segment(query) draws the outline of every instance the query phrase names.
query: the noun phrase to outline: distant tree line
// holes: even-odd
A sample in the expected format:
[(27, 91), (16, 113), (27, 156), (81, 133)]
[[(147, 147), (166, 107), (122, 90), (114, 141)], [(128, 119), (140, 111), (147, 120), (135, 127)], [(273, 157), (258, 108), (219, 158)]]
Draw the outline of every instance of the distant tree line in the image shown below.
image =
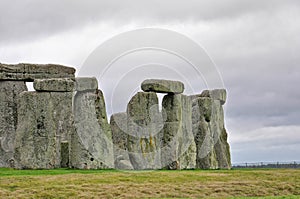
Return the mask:
[(233, 163), (232, 168), (291, 168), (300, 169), (300, 162), (292, 161), (294, 162), (265, 162), (247, 163), (240, 163), (234, 164)]

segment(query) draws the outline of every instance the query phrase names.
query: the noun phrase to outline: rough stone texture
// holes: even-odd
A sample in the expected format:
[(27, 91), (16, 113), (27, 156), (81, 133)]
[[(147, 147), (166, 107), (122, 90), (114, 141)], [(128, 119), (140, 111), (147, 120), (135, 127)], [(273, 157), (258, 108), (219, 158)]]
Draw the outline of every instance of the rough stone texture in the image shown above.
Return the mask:
[[(212, 120), (212, 108), (214, 100), (210, 98), (199, 98), (194, 100), (193, 107), (193, 131), (197, 148), (197, 158), (196, 162), (197, 164), (197, 168), (204, 169), (214, 169), (218, 168), (218, 164), (216, 160), (216, 155), (214, 149), (215, 140), (214, 142), (214, 136), (215, 130), (218, 134), (218, 127), (216, 130), (215, 126), (211, 126)], [(210, 129), (214, 128), (214, 130)]]
[(1, 64), (0, 62), (0, 80), (10, 80), (29, 81), (33, 81), (36, 79), (58, 78), (75, 78), (75, 69), (71, 67), (61, 66), (63, 65), (47, 64), (34, 64), (22, 63), (14, 65), (6, 64)]
[(18, 105), (17, 105), (19, 94), (24, 91), (27, 91), (27, 88), (25, 82), (19, 81), (0, 81), (0, 167), (12, 167), (12, 163), (14, 150), (14, 146), (15, 134), (17, 126), (18, 109)]
[(124, 170), (133, 169), (129, 158), (127, 146), (127, 140), (128, 136), (127, 129), (127, 114), (125, 113), (116, 113), (118, 114), (113, 114), (110, 119), (110, 123), (112, 132), (112, 136), (114, 151), (114, 158), (115, 168), (118, 169)]
[(129, 157), (132, 165), (136, 170), (151, 169), (155, 169), (160, 168), (160, 140), (159, 134), (162, 128), (160, 120), (161, 119), (159, 109), (158, 103), (158, 99), (156, 93), (150, 92), (138, 92), (130, 101), (127, 106), (128, 126), (128, 145)]
[(231, 166), (231, 162), (230, 157), (229, 146), (227, 142), (227, 134), (224, 125), (224, 117), (223, 108), (220, 101), (209, 97), (199, 97), (193, 99), (193, 112), (192, 116), (193, 126), (193, 132), (195, 140), (197, 147), (197, 168), (204, 169), (218, 169), (216, 168), (229, 169)]
[(216, 157), (218, 164), (219, 168), (226, 169), (230, 169), (231, 167), (231, 162), (230, 147), (229, 143), (227, 141), (227, 133), (225, 128), (223, 128), (220, 137), (219, 135), (219, 139), (217, 142), (214, 147), (216, 153)]
[(76, 86), (75, 90), (78, 91), (86, 91), (90, 90), (91, 91), (98, 90), (98, 82), (96, 78), (94, 77), (78, 77), (74, 80), (76, 80)]
[(131, 160), (127, 160), (121, 159), (122, 160), (117, 160), (118, 164), (118, 167), (117, 165), (116, 169), (129, 170), (134, 170), (134, 169), (130, 161)]
[(76, 131), (72, 134), (71, 138), (70, 157), (70, 165), (72, 168), (85, 169), (93, 169), (114, 168), (113, 147), (111, 130), (107, 120), (104, 98), (102, 93), (99, 89), (94, 91), (77, 92), (74, 98), (73, 105), (75, 124)]
[(50, 79), (38, 79), (34, 80), (34, 84), (33, 85), (35, 90), (38, 91), (42, 91), (61, 92), (72, 92), (74, 88), (74, 80), (73, 80), (69, 78), (54, 78)]
[(207, 97), (211, 98), (215, 100), (219, 100), (221, 103), (221, 105), (224, 105), (226, 101), (227, 95), (227, 93), (225, 89), (216, 89), (212, 90), (205, 90), (199, 95), (197, 96), (202, 97)]
[(196, 146), (194, 140), (193, 133), (192, 135), (191, 103), (190, 99), (186, 96), (181, 94), (171, 94), (164, 96), (162, 105), (164, 113), (165, 121), (163, 129), (163, 133), (161, 153), (161, 157), (162, 167), (168, 169), (182, 169), (195, 168), (196, 160)]
[(69, 166), (69, 143), (65, 141), (64, 141), (62, 142), (61, 143), (61, 164), (60, 164), (61, 166), (59, 167), (64, 168), (68, 168)]
[(16, 168), (39, 169), (52, 169), (61, 167), (61, 142), (67, 141), (69, 136), (74, 129), (73, 127), (72, 106), (72, 92), (24, 92), (20, 94), (20, 100), (18, 110), (18, 125), (16, 133), (15, 146), (15, 153), (14, 155)]
[(173, 93), (178, 94), (183, 93), (184, 89), (184, 85), (182, 82), (169, 80), (153, 79), (149, 79), (144, 81), (143, 81), (141, 85), (142, 90), (146, 92), (150, 92), (165, 93)]
[(179, 159), (180, 167), (180, 169), (192, 169), (196, 168), (196, 145), (192, 131), (192, 102), (188, 96), (182, 95), (181, 94), (182, 112), (182, 124), (181, 122), (182, 128), (182, 143), (180, 146), (180, 153), (181, 155)]

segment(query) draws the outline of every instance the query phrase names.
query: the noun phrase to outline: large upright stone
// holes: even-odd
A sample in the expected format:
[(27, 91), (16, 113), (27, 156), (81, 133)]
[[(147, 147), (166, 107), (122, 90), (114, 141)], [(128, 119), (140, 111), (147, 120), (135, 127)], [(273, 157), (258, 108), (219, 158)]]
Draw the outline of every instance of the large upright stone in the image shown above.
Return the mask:
[(74, 84), (75, 84), (74, 80), (73, 80), (69, 78), (53, 78), (49, 79), (38, 79), (34, 80), (34, 84), (33, 85), (35, 90), (37, 91), (41, 91), (58, 92), (72, 92), (74, 88)]
[(156, 93), (150, 92), (139, 92), (135, 95), (134, 95), (128, 104), (127, 108), (128, 126), (128, 145), (129, 157), (133, 167), (137, 170), (150, 169), (155, 169), (160, 168), (160, 133), (162, 126), (160, 121), (161, 117), (159, 112), (158, 99)]
[(110, 124), (112, 132), (112, 136), (114, 151), (114, 159), (115, 167), (116, 169), (127, 170), (132, 170), (133, 168), (130, 161), (128, 153), (127, 143), (128, 139), (127, 120), (127, 114), (125, 113), (116, 113), (111, 116), (110, 120)]
[(212, 113), (213, 106), (214, 100), (210, 98), (204, 97), (206, 98), (196, 98), (193, 102), (193, 131), (197, 148), (197, 158), (196, 162), (197, 164), (197, 168), (204, 169), (214, 169), (218, 168), (218, 163), (216, 159), (216, 153), (215, 155), (214, 145), (216, 141), (214, 139), (215, 134), (218, 134), (219, 130), (219, 123), (216, 123), (215, 119), (216, 119)]
[[(86, 87), (85, 91), (77, 91), (73, 101), (73, 108), (74, 112), (75, 124), (76, 131), (72, 134), (71, 138), (70, 157), (70, 166), (74, 168), (83, 169), (93, 169), (114, 168), (113, 147), (111, 130), (109, 125), (107, 119), (105, 104), (103, 95), (100, 90), (92, 90), (93, 86), (89, 87)], [(81, 82), (76, 81), (77, 87), (83, 88), (83, 86), (77, 85)]]
[(16, 133), (15, 146), (15, 168), (38, 169), (46, 169), (61, 168), (61, 144), (68, 140), (68, 136), (73, 132), (72, 101), (72, 92), (24, 92), (20, 94), (20, 101), (18, 111), (18, 125)]
[[(211, 91), (206, 91), (197, 97), (192, 96), (193, 100), (193, 132), (195, 140), (197, 147), (197, 168), (204, 169), (215, 169), (219, 168), (224, 169), (229, 169), (231, 165), (229, 146), (227, 139), (227, 134), (224, 125), (224, 116), (222, 104), (226, 98), (215, 97), (218, 95), (211, 95)], [(207, 98), (207, 93), (210, 93)]]
[(14, 145), (15, 135), (17, 127), (18, 117), (18, 102), (19, 94), (24, 91), (28, 91), (25, 82), (21, 81), (0, 81), (0, 167), (13, 167), (13, 161)]
[(162, 105), (165, 119), (163, 130), (163, 134), (161, 151), (161, 155), (162, 167), (168, 169), (186, 169), (195, 168), (196, 160), (196, 147), (193, 136), (192, 132), (191, 107), (191, 100), (187, 96), (180, 94), (171, 94), (164, 96)]
[(71, 67), (61, 66), (63, 65), (49, 64), (34, 64), (22, 63), (14, 65), (10, 64), (1, 64), (0, 62), (0, 80), (8, 80), (29, 81), (33, 81), (36, 79), (58, 78), (75, 78), (75, 69)]
[(183, 93), (184, 89), (184, 85), (182, 82), (169, 80), (155, 79), (149, 79), (144, 81), (143, 81), (141, 85), (142, 90), (146, 92), (150, 92), (165, 93), (169, 93), (178, 94)]

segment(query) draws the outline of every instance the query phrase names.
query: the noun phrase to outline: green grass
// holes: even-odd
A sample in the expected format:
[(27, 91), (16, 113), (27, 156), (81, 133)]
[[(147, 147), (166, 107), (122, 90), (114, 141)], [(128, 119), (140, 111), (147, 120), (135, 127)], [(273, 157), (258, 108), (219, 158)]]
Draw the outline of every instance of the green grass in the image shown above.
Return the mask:
[(129, 172), (110, 170), (72, 170), (68, 169), (46, 170), (24, 170), (0, 169), (0, 197), (3, 198), (204, 198), (229, 198), (233, 199), (246, 198), (264, 198), (268, 199), (291, 198), (300, 198), (300, 170), (286, 169), (252, 169), (230, 170), (197, 170), (175, 171), (135, 171)]

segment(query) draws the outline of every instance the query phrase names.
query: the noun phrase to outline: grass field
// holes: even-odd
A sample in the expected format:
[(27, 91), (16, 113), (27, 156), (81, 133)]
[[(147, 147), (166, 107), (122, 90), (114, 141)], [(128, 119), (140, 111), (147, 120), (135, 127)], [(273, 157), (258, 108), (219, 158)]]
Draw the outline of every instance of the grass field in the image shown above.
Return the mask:
[(300, 198), (300, 170), (284, 169), (264, 169), (218, 170), (214, 171), (208, 170), (162, 171), (126, 172), (110, 170), (65, 170), (61, 169), (57, 170), (24, 170), (0, 169), (0, 194), (1, 198), (175, 198), (199, 198), (203, 197), (210, 198), (244, 198), (248, 197), (273, 199), (274, 198)]

